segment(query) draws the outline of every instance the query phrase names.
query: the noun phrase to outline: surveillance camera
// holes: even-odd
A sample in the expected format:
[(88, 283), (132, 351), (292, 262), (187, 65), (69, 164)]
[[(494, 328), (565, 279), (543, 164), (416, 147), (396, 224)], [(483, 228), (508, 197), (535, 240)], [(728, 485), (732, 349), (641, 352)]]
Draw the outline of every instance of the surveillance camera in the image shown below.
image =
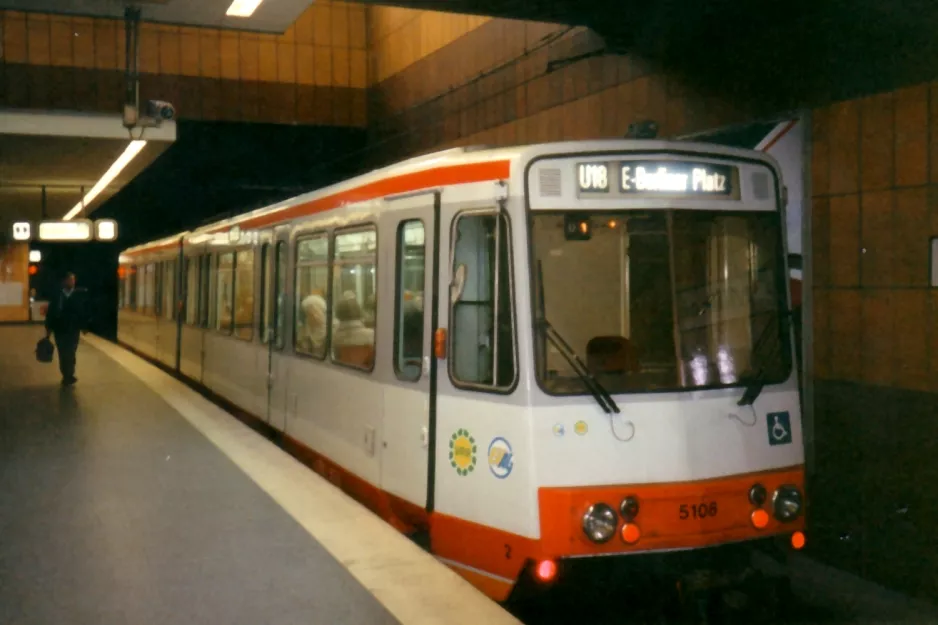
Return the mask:
[(642, 120), (629, 125), (628, 130), (626, 134), (626, 138), (641, 139), (653, 139), (657, 137), (659, 128), (657, 123), (653, 120)]
[(170, 121), (175, 119), (176, 113), (175, 109), (171, 103), (163, 101), (151, 100), (147, 104), (147, 112), (149, 117), (162, 121)]

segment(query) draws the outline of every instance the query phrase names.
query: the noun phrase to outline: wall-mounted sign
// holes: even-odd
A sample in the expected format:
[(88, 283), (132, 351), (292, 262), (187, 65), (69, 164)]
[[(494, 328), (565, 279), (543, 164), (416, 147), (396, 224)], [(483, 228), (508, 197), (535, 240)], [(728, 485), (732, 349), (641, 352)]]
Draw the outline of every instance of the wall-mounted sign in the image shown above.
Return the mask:
[(39, 224), (38, 233), (39, 240), (44, 241), (75, 242), (85, 242), (93, 240), (93, 223), (89, 220), (69, 220), (67, 221), (44, 221)]
[(735, 168), (731, 166), (668, 161), (656, 162), (632, 161), (622, 163), (620, 170), (620, 190), (624, 193), (673, 193), (718, 195), (731, 195)]
[(22, 221), (20, 222), (15, 222), (12, 226), (12, 237), (14, 241), (29, 241), (32, 237), (32, 224), (29, 222)]
[(117, 239), (117, 234), (118, 230), (116, 221), (109, 219), (103, 219), (95, 221), (95, 238), (99, 241), (113, 241)]

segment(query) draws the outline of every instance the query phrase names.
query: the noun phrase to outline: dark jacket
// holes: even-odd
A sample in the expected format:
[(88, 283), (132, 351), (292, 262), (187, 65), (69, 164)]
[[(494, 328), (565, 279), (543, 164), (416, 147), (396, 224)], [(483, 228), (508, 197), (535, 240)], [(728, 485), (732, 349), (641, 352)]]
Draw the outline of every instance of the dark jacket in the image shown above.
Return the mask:
[(49, 303), (45, 324), (47, 331), (59, 334), (76, 334), (84, 330), (88, 330), (90, 326), (90, 320), (87, 290), (77, 286), (67, 298), (63, 290), (59, 290)]

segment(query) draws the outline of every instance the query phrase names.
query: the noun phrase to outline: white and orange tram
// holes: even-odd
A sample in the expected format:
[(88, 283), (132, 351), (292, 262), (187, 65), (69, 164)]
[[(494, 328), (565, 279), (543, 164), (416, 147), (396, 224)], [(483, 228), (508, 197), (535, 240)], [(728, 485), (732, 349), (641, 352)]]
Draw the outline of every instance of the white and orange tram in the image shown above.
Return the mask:
[(774, 160), (762, 153), (688, 142), (607, 140), (493, 149), (455, 149), (420, 157), (250, 213), (123, 251), (118, 340), (196, 382), (277, 430), (290, 449), (403, 532), (423, 534), (434, 554), (496, 600), (504, 600), (522, 580), (550, 582), (600, 556), (620, 556), (623, 562), (768, 545), (799, 549), (804, 543), (804, 456), (787, 278), (783, 182)]

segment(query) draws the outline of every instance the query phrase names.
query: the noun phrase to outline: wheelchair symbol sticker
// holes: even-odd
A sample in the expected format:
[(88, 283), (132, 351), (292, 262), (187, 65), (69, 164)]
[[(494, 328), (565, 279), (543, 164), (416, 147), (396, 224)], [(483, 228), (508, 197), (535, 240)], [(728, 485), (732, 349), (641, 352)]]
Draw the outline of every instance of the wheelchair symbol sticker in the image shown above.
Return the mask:
[(769, 443), (772, 446), (790, 444), (792, 441), (792, 437), (789, 412), (780, 412), (768, 413), (767, 418), (767, 424)]

